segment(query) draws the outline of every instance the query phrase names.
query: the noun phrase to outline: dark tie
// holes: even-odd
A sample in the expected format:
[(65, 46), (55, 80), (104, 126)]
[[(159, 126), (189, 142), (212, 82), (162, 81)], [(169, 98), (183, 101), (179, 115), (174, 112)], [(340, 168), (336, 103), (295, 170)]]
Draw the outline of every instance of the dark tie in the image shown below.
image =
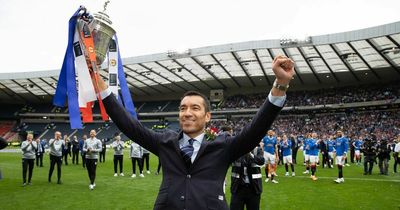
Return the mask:
[(191, 158), (193, 154), (194, 149), (193, 145), (194, 139), (190, 139), (188, 140), (189, 144), (182, 147), (181, 150), (181, 154), (185, 162), (186, 163), (190, 164), (191, 162)]

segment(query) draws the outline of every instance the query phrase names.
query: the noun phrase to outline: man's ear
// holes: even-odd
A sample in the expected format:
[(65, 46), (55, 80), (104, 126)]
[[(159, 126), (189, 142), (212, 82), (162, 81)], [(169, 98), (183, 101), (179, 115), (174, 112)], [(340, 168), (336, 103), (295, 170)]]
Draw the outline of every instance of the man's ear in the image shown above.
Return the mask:
[(211, 112), (206, 112), (206, 117), (205, 115), (206, 120), (205, 118), (206, 122), (206, 123), (210, 122), (211, 118)]

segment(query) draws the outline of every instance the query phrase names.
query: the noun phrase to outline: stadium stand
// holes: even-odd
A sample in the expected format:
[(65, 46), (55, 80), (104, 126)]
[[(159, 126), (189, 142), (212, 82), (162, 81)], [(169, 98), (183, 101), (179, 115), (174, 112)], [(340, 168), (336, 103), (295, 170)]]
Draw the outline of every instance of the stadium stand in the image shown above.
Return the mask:
[(163, 110), (165, 112), (174, 112), (178, 111), (178, 108), (180, 104), (180, 101), (169, 101), (168, 103)]
[[(297, 135), (304, 135), (310, 132), (317, 132), (320, 136), (327, 135), (327, 136), (335, 134), (335, 130), (342, 129), (350, 136), (358, 136), (373, 133), (379, 138), (393, 140), (398, 133), (398, 129), (400, 126), (400, 109), (393, 109), (391, 110), (379, 110), (355, 112), (353, 111), (348, 112), (330, 113), (316, 114), (282, 115), (275, 121), (272, 128), (281, 136), (283, 133)], [(223, 126), (227, 125), (233, 128), (235, 133), (238, 133), (246, 124), (250, 122), (251, 118), (234, 118), (228, 121), (212, 121), (214, 122), (210, 125), (219, 129)]]
[[(399, 120), (400, 118), (398, 103), (390, 103), (399, 98), (398, 84), (391, 84), (380, 88), (364, 89), (357, 87), (350, 87), (334, 89), (330, 89), (332, 94), (323, 94), (324, 90), (318, 90), (306, 92), (302, 91), (292, 92), (288, 94), (288, 102), (285, 106), (292, 106), (297, 103), (291, 101), (295, 101), (307, 108), (293, 111), (292, 109), (284, 110), (274, 125), (280, 125), (275, 127), (278, 133), (303, 134), (306, 132), (316, 131), (322, 134), (330, 135), (338, 128), (346, 129), (350, 135), (360, 135), (364, 132), (374, 133), (386, 136), (386, 138), (393, 138), (396, 134), (397, 130), (400, 126)], [(95, 129), (98, 133), (98, 138), (110, 140), (116, 134), (122, 134), (113, 122), (107, 123), (98, 122), (94, 123), (85, 124), (83, 130), (71, 130), (68, 123), (23, 123), (19, 125), (19, 132), (28, 131), (33, 132), (39, 135), (44, 139), (52, 138), (55, 130), (58, 130), (69, 136), (77, 135), (79, 139), (84, 134), (88, 134), (90, 130)], [(227, 104), (234, 105), (233, 110), (249, 108), (255, 108), (265, 99), (266, 95), (254, 94), (255, 95), (245, 96), (238, 95), (227, 99)], [(213, 120), (212, 126), (219, 128), (223, 125), (229, 125), (234, 128), (235, 133), (239, 131), (248, 123), (250, 117), (242, 118), (239, 113), (232, 112), (229, 116), (229, 121), (227, 116)], [(158, 113), (162, 120), (163, 113), (176, 109), (179, 105), (179, 101), (159, 101), (141, 111), (152, 110), (148, 113)], [(175, 131), (179, 131), (179, 124), (176, 117), (166, 122), (155, 120), (147, 120), (144, 117), (143, 124), (150, 128), (160, 125), (165, 126)], [(320, 97), (323, 99), (320, 103), (335, 103), (339, 108), (333, 109), (329, 108), (317, 109), (314, 103), (302, 103), (299, 101), (308, 101), (304, 98), (308, 98), (312, 101)], [(389, 101), (389, 106), (360, 106), (365, 102), (370, 101), (374, 102), (383, 100)], [(153, 111), (152, 109), (163, 103), (165, 107), (164, 112)], [(46, 107), (39, 107), (39, 109), (48, 111), (53, 109)], [(342, 108), (345, 103), (349, 103), (353, 106)], [(253, 104), (256, 106), (243, 106), (240, 104)], [(339, 92), (347, 93), (340, 95), (333, 94)], [(126, 140), (128, 138), (123, 135), (122, 139)], [(146, 113), (140, 111), (139, 116)], [(29, 114), (29, 111), (25, 111), (24, 114)], [(213, 111), (218, 114), (218, 110)], [(145, 102), (142, 106), (146, 106)], [(30, 110), (34, 114), (34, 110)]]
[[(179, 131), (178, 114), (179, 99), (186, 90), (197, 90), (217, 99), (212, 101), (212, 127), (230, 123), (237, 131), (245, 126), (267, 96), (267, 91), (271, 88), (274, 77), (271, 67), (272, 59), (278, 55), (286, 55), (294, 60), (296, 73), (288, 93), (286, 105), (275, 124), (279, 132), (299, 133), (313, 131), (329, 134), (335, 129), (344, 127), (353, 135), (359, 135), (363, 132), (373, 132), (389, 138), (399, 132), (400, 78), (400, 21), (380, 26), (340, 33), (309, 37), (305, 40), (277, 39), (245, 42), (192, 49), (187, 53), (169, 52), (128, 58), (124, 59), (124, 71), (140, 120), (149, 128), (160, 126)], [(10, 74), (0, 74), (0, 120), (14, 122), (13, 128), (5, 134), (9, 140), (16, 140), (17, 134), (31, 131), (45, 139), (52, 138), (57, 129), (64, 134), (81, 136), (93, 129), (97, 130), (99, 138), (109, 139), (120, 132), (112, 122), (105, 123), (100, 120), (98, 104), (93, 109), (95, 123), (85, 125), (83, 130), (71, 130), (68, 121), (68, 108), (51, 106), (52, 99), (60, 70)], [(100, 72), (104, 80), (108, 78), (106, 69)], [(211, 94), (212, 90), (221, 93), (217, 96)], [(128, 138), (122, 134), (122, 139)]]
[(21, 108), (21, 106), (19, 105), (1, 104), (0, 102), (0, 113), (1, 119), (5, 120), (10, 119), (15, 119), (16, 117), (16, 116)]
[(169, 102), (163, 101), (159, 101), (157, 102), (145, 102), (140, 110), (142, 112), (162, 112), (165, 107), (169, 104)]
[(13, 121), (1, 121), (0, 124), (0, 136), (4, 136), (8, 133), (11, 132), (12, 129), (16, 123)]
[[(310, 106), (332, 104), (337, 104), (372, 101), (387, 100), (395, 100), (400, 98), (400, 84), (396, 83), (388, 84), (383, 87), (379, 86), (365, 86), (353, 87), (337, 88), (323, 89), (304, 91), (288, 92), (288, 100), (285, 106)], [(263, 94), (242, 95), (229, 96), (220, 109), (252, 108), (256, 108), (260, 106), (268, 95), (264, 92)]]
[[(105, 125), (103, 124), (86, 123), (85, 125), (84, 123), (83, 129), (80, 129), (74, 130), (72, 133), (66, 134), (72, 137), (73, 136), (78, 136), (76, 137), (80, 138), (85, 134), (87, 135), (92, 130), (97, 130), (95, 131), (99, 134), (98, 135), (102, 134), (102, 133), (104, 129)], [(102, 135), (97, 137), (101, 139), (104, 138)]]

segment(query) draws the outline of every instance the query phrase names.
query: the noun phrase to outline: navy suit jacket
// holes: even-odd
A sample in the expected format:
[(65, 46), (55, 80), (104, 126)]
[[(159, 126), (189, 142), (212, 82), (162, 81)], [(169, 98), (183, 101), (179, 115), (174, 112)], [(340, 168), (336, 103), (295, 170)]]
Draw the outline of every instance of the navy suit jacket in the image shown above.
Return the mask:
[(214, 141), (209, 141), (203, 140), (196, 158), (189, 168), (186, 165), (180, 153), (179, 142), (183, 134), (172, 131), (167, 131), (163, 133), (157, 133), (147, 128), (129, 114), (116, 99), (113, 94), (103, 99), (103, 101), (107, 112), (113, 121), (122, 132), (128, 137), (159, 157), (163, 168), (163, 178), (154, 207), (155, 210), (176, 210), (180, 209), (193, 210), (210, 209), (229, 210), (223, 191), (223, 185), (227, 171), (231, 163), (240, 157), (249, 152), (257, 146), (271, 125), (281, 109), (266, 100), (251, 122), (247, 124), (237, 136), (233, 137), (226, 135), (218, 136)]

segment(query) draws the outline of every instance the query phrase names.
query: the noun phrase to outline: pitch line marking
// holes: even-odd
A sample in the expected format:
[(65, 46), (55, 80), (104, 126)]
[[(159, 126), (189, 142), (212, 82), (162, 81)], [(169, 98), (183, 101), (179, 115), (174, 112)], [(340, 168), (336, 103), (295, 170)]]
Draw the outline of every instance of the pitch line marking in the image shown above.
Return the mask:
[[(344, 177), (346, 182), (346, 180), (366, 181), (370, 181), (385, 182), (399, 182), (400, 184), (400, 180), (390, 179), (371, 179), (361, 178), (347, 177), (349, 178)], [(317, 176), (318, 179), (332, 179), (332, 181), (336, 179), (338, 177), (319, 177)], [(308, 178), (308, 179), (311, 177), (307, 176), (296, 176), (296, 178)]]

